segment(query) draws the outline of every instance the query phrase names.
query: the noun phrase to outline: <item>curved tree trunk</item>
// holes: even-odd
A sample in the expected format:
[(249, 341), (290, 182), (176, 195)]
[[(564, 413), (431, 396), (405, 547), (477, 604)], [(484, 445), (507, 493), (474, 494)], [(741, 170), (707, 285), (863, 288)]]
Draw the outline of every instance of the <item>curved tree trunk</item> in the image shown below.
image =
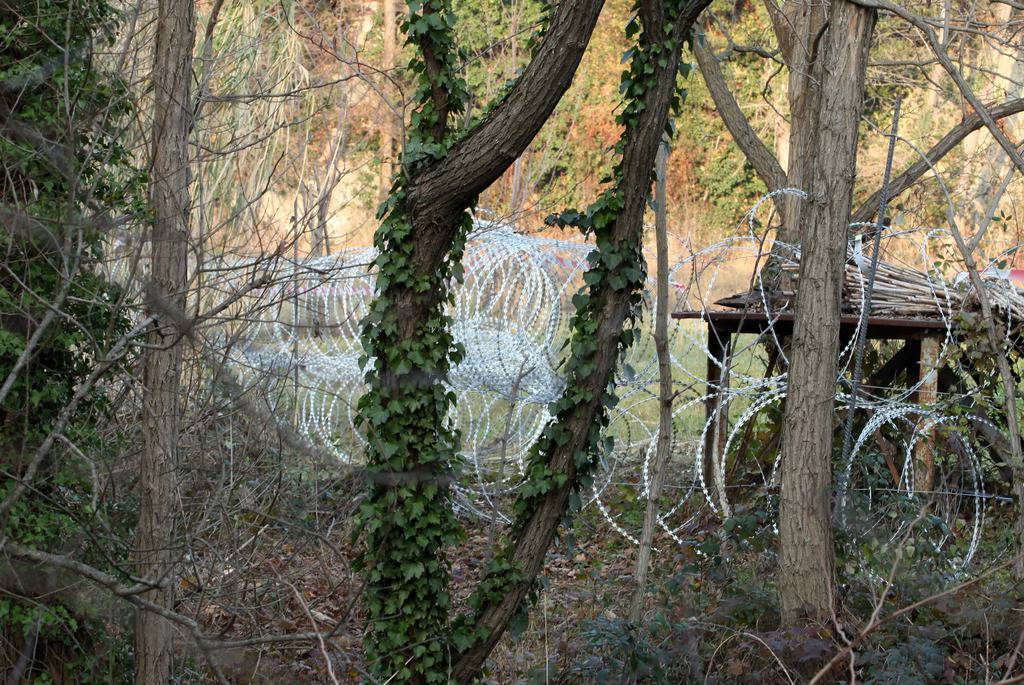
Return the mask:
[[(511, 91), (498, 106), (442, 159), (411, 178), (407, 200), (416, 241), (410, 261), (417, 275), (434, 274), (452, 249), (459, 227), (459, 217), (475, 200), (477, 196), (499, 178), (527, 148), (570, 85), (605, 0), (568, 0), (559, 4), (539, 50)], [(395, 304), (406, 337), (421, 326), (431, 310), (429, 299), (400, 283), (389, 285), (385, 294)], [(436, 302), (444, 293), (436, 292)]]
[(455, 348), (444, 311), (467, 227), (466, 210), (526, 149), (570, 85), (601, 10), (604, 0), (565, 0), (554, 7), (544, 35), (521, 77), (476, 127), (443, 153), (451, 138), (450, 120), (462, 105), (461, 85), (455, 73), (450, 21), (444, 1), (425, 6), (424, 25), (443, 24), (441, 30), (421, 29), (411, 32), (423, 59), (416, 62), (422, 89), (404, 164), (398, 192), (386, 209), (374, 242), (379, 247), (377, 296), (364, 323), (363, 347), (374, 360), (359, 407), (368, 435), (367, 464), (371, 482), (363, 507), (368, 512), (365, 598), (369, 619), (367, 650), (381, 679), (396, 678), (405, 682), (441, 682), (446, 676), (451, 651), (445, 643), (450, 602), (446, 549), (459, 534), (451, 509), (449, 485), (455, 468), (457, 437), (448, 429), (446, 413), (452, 398), (444, 383)]
[(785, 168), (767, 148), (749, 123), (729, 89), (714, 53), (708, 43), (702, 30), (694, 37), (693, 49), (700, 71), (721, 119), (735, 142), (770, 192), (787, 186), (787, 178)]
[[(576, 454), (587, 449), (588, 440), (602, 407), (618, 357), (618, 347), (629, 312), (631, 293), (629, 289), (616, 290), (604, 283), (590, 292), (591, 300), (603, 303), (596, 320), (582, 323), (596, 326), (595, 342), (597, 349), (592, 370), (579, 386), (574, 387), (590, 397), (589, 401), (577, 404), (571, 415), (563, 418), (562, 424), (571, 435), (570, 440), (541, 456), (552, 473), (565, 475), (564, 484), (550, 489), (512, 543), (511, 565), (520, 571), (520, 580), (507, 587), (499, 598), (489, 598), (478, 608), (472, 629), (474, 635), (483, 636), (458, 656), (452, 676), (457, 683), (471, 683), (513, 618), (520, 610), (542, 568), (545, 556), (568, 510), (570, 496), (577, 479)], [(644, 208), (651, 186), (653, 166), (675, 92), (681, 45), (697, 16), (709, 4), (709, 0), (691, 0), (672, 28), (672, 35), (679, 39), (677, 47), (663, 66), (656, 67), (656, 86), (646, 94), (646, 106), (637, 125), (627, 130), (622, 156), (622, 176), (619, 188), (623, 193), (621, 210), (610, 232), (612, 245), (641, 249)], [(662, 32), (663, 2), (653, 0), (640, 4), (645, 32), (651, 31), (650, 40), (663, 41), (667, 36)]]

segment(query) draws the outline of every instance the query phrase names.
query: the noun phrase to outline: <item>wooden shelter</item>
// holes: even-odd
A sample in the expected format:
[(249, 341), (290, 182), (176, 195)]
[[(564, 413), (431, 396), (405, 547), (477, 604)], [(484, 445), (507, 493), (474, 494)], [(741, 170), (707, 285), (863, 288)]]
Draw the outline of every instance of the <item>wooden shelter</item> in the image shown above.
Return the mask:
[[(735, 335), (744, 334), (766, 335), (772, 333), (782, 342), (792, 335), (795, 312), (770, 313), (762, 310), (744, 308), (728, 310), (680, 311), (671, 315), (678, 320), (700, 320), (706, 322), (709, 357), (707, 361), (705, 413), (706, 421), (710, 426), (705, 435), (704, 452), (705, 482), (710, 482), (712, 464), (721, 457), (728, 433), (726, 423), (727, 412), (722, 411), (722, 370), (727, 369)], [(949, 330), (947, 322), (941, 319), (891, 316), (870, 316), (867, 321), (867, 338), (875, 340), (897, 341), (902, 343), (887, 361), (864, 382), (865, 387), (889, 386), (905, 371), (908, 387), (918, 386), (913, 399), (922, 406), (933, 403), (944, 388), (940, 387), (942, 375), (938, 373), (939, 353), (942, 342)], [(931, 484), (934, 459), (929, 441), (920, 441), (915, 451), (915, 462), (922, 466), (917, 482), (926, 488)], [(860, 317), (849, 313), (840, 318), (840, 348), (844, 348), (856, 333)]]

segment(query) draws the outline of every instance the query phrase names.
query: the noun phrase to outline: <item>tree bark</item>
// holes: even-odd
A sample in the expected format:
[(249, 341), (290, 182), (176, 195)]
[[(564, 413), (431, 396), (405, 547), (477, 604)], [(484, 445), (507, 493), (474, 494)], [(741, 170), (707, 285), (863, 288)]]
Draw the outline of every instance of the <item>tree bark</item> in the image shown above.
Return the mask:
[[(551, 472), (567, 475), (566, 484), (549, 489), (512, 544), (511, 563), (522, 576), (498, 598), (486, 597), (475, 618), (472, 633), (485, 636), (459, 655), (453, 670), (453, 679), (460, 684), (471, 682), (525, 600), (542, 567), (546, 554), (567, 511), (570, 497), (577, 475), (575, 455), (586, 448), (589, 432), (599, 414), (618, 356), (617, 348), (630, 307), (630, 291), (613, 289), (606, 284), (590, 291), (591, 300), (601, 302), (595, 338), (597, 348), (591, 372), (577, 388), (591, 397), (589, 401), (576, 404), (572, 415), (564, 418), (563, 424), (571, 434), (570, 439), (543, 456)], [(658, 147), (666, 125), (671, 100), (674, 95), (681, 48), (677, 47), (664, 66), (656, 67), (657, 83), (645, 96), (646, 107), (637, 125), (626, 132), (622, 156), (622, 178), (618, 188), (624, 192), (622, 207), (611, 231), (610, 240), (613, 245), (640, 247), (644, 209), (651, 183), (651, 174)], [(673, 34), (681, 41), (709, 0), (691, 0), (677, 19)], [(651, 17), (664, 15), (659, 2), (644, 2), (640, 12), (648, 14), (643, 23), (653, 42), (663, 35), (662, 23)]]
[[(394, 170), (396, 132), (399, 128), (395, 115), (388, 102), (382, 102), (380, 124), (379, 202), (386, 200), (391, 187)], [(383, 56), (381, 69), (390, 75), (395, 66), (397, 38), (396, 13), (395, 0), (383, 0), (383, 19), (382, 23), (383, 39)]]
[(698, 32), (693, 41), (693, 51), (698, 63), (699, 68), (714, 102), (720, 117), (736, 143), (758, 175), (770, 191), (785, 187), (787, 183), (787, 175), (780, 163), (757, 135), (742, 112), (727, 85), (716, 58), (707, 42), (703, 32)]
[[(789, 71), (788, 86), (791, 128), (790, 137), (790, 162), (788, 167), (787, 182), (789, 187), (806, 189), (810, 178), (811, 166), (816, 156), (816, 139), (820, 98), (822, 92), (820, 51), (823, 36), (828, 24), (829, 5), (825, 3), (789, 0), (781, 7), (786, 19), (782, 25), (776, 25), (776, 32), (783, 55)], [(782, 222), (776, 241), (784, 246), (800, 244), (801, 218), (803, 203), (798, 197), (786, 196)]]
[(426, 238), (413, 259), (417, 267), (438, 264), (457, 229), (449, 219), (458, 214), (508, 169), (532, 141), (570, 85), (603, 4), (603, 0), (569, 0), (558, 4), (540, 48), (510, 92), (469, 134), (453, 147), (450, 153), (414, 178), (408, 193), (415, 229)]
[(794, 110), (794, 130), (799, 132), (792, 160), (808, 196), (801, 211), (800, 238), (801, 258), (783, 438), (779, 527), (780, 547), (779, 591), (784, 624), (827, 620), (833, 609), (834, 565), (830, 514), (833, 429), (841, 291), (855, 171), (858, 127), (863, 106), (864, 78), (876, 13), (844, 0), (832, 0), (827, 16), (808, 24), (818, 31), (808, 36), (809, 69), (800, 85), (802, 101)]
[[(177, 447), (179, 428), (179, 391), (182, 354), (178, 321), (186, 305), (189, 196), (189, 159), (188, 140), (192, 125), (192, 54), (195, 37), (194, 0), (159, 0), (155, 52), (152, 76), (154, 95), (150, 196), (153, 221), (151, 232), (151, 274), (147, 285), (149, 308), (159, 319), (147, 334), (148, 349), (144, 358), (141, 431), (143, 444), (138, 474), (139, 512), (135, 538), (136, 576), (160, 580), (160, 587), (143, 593), (142, 598), (169, 608), (172, 599), (173, 577), (173, 495), (176, 485)], [(135, 630), (135, 682), (139, 685), (165, 685), (172, 675), (172, 636), (169, 622), (152, 612), (138, 611)]]
[(664, 472), (671, 446), (673, 389), (668, 337), (669, 294), (668, 281), (667, 197), (666, 186), (667, 163), (670, 150), (668, 141), (663, 141), (659, 149), (656, 165), (655, 227), (657, 260), (655, 329), (654, 336), (659, 372), (659, 430), (657, 438), (655, 456), (651, 469), (648, 497), (638, 553), (636, 572), (636, 588), (630, 614), (630, 621), (637, 625), (642, 618), (650, 558), (657, 519)]

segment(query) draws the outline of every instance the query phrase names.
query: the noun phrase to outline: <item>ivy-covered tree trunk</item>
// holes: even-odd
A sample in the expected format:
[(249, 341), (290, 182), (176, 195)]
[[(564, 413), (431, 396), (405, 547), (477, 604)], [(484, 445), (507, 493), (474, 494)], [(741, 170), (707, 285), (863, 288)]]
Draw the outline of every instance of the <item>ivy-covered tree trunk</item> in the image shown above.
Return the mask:
[[(179, 392), (182, 355), (177, 317), (185, 311), (186, 270), (188, 242), (189, 164), (188, 140), (192, 125), (191, 85), (195, 25), (193, 0), (161, 0), (158, 5), (155, 56), (153, 70), (154, 109), (150, 192), (152, 216), (150, 270), (147, 295), (158, 321), (147, 334), (148, 349), (144, 360), (141, 428), (143, 444), (138, 473), (139, 510), (135, 542), (137, 566), (134, 575), (161, 583), (161, 587), (146, 592), (145, 599), (169, 606), (173, 590), (173, 494), (176, 486), (177, 446), (179, 431)], [(152, 612), (138, 611), (135, 630), (135, 682), (139, 685), (165, 685), (172, 674), (172, 636), (169, 622)]]
[(462, 356), (452, 337), (445, 306), (450, 300), (449, 281), (461, 275), (460, 259), (471, 220), (468, 213), (479, 193), (500, 177), (530, 143), (569, 86), (597, 20), (604, 0), (565, 0), (545, 11), (543, 35), (522, 75), (477, 125), (459, 139), (453, 124), (467, 98), (459, 73), (453, 35), (453, 17), (448, 0), (413, 1), (404, 28), (417, 53), (409, 67), (418, 81), (417, 106), (411, 118), (402, 166), (382, 211), (382, 223), (374, 238), (378, 250), (376, 298), (363, 325), (363, 344), (367, 357), (367, 391), (359, 403), (359, 417), (369, 443), (366, 458), (371, 482), (360, 512), (366, 547), (361, 560), (366, 581), (365, 602), (369, 625), (365, 646), (375, 676), (396, 682), (446, 682), (450, 671), (448, 567), (445, 551), (461, 534), (450, 502), (450, 482), (456, 473), (458, 436), (446, 421), (454, 395), (443, 385), (451, 364)]
[(461, 649), (452, 674), (456, 683), (471, 683), (512, 620), (524, 612), (547, 551), (567, 514), (578, 505), (580, 490), (589, 486), (604, 428), (608, 421), (607, 408), (614, 405), (613, 376), (620, 353), (632, 343), (635, 333), (629, 325), (638, 312), (647, 273), (642, 249), (644, 207), (650, 192), (658, 147), (666, 130), (671, 133), (669, 114), (679, 111), (680, 94), (676, 85), (682, 48), (699, 13), (709, 4), (708, 0), (642, 0), (636, 5), (637, 15), (627, 28), (628, 36), (640, 32), (623, 80), (625, 105), (618, 119), (625, 129), (615, 151), (620, 155), (609, 190), (582, 216), (572, 213), (559, 217), (560, 223), (577, 225), (594, 236), (596, 244), (585, 279), (586, 286), (575, 296), (569, 359), (566, 364), (567, 385), (561, 399), (552, 406), (554, 417), (531, 452), (524, 483), (517, 500), (511, 536), (503, 551), (493, 559), (486, 576), (471, 601), (475, 612), (455, 630), (456, 645)]
[(802, 169), (803, 187), (808, 195), (799, 212), (801, 256), (782, 449), (779, 527), (780, 557), (778, 584), (784, 622), (791, 625), (806, 621), (825, 621), (832, 615), (834, 596), (834, 553), (831, 530), (832, 465), (840, 304), (856, 162), (858, 128), (863, 105), (865, 71), (875, 20), (875, 12), (842, 0), (832, 0), (824, 23), (816, 34), (808, 34), (806, 47), (813, 56), (804, 86), (801, 116), (811, 121), (794, 128), (793, 164)]

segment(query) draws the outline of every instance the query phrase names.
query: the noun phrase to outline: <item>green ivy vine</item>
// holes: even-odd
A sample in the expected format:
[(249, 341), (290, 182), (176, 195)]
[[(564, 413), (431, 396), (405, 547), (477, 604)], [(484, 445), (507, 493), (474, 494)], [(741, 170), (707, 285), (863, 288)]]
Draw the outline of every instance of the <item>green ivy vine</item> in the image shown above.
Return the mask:
[[(112, 46), (122, 14), (108, 0), (39, 0), (0, 13), (0, 110), (13, 125), (0, 131), (0, 154), (5, 170), (0, 185), (0, 211), (6, 217), (0, 240), (5, 265), (0, 275), (0, 378), (11, 379), (0, 405), (0, 501), (12, 494), (37, 448), (55, 428), (61, 414), (96, 368), (96, 361), (128, 331), (129, 321), (118, 305), (124, 293), (100, 274), (111, 217), (131, 223), (145, 211), (145, 178), (122, 141), (122, 129), (136, 114), (128, 94), (128, 84), (98, 57)], [(83, 524), (100, 522), (112, 540), (128, 526), (119, 508), (97, 501), (89, 465), (107, 469), (116, 450), (103, 426), (109, 410), (106, 375), (86, 392), (61, 432), (67, 443), (90, 455), (88, 463), (58, 443), (39, 466), (30, 486), (0, 521), (0, 535), (44, 551), (81, 547)], [(130, 641), (123, 632), (111, 634), (101, 614), (62, 592), (35, 596), (30, 589), (0, 597), (0, 634), (5, 635), (4, 657), (30, 644), (18, 682), (129, 683), (131, 676)], [(105, 569), (125, 559), (124, 548), (108, 545), (101, 549), (83, 549), (85, 561)], [(59, 302), (59, 319), (44, 329), (39, 322)]]
[[(408, 41), (420, 47), (408, 67), (418, 81), (417, 110), (412, 114), (402, 167), (378, 216), (383, 220), (375, 236), (377, 280), (375, 298), (361, 327), (367, 390), (358, 403), (358, 421), (368, 437), (367, 464), (372, 482), (358, 514), (366, 546), (360, 561), (366, 583), (364, 598), (369, 630), (364, 644), (372, 673), (382, 680), (444, 682), (447, 647), (439, 637), (445, 635), (450, 604), (448, 563), (443, 552), (463, 535), (450, 503), (447, 484), (456, 467), (458, 434), (445, 419), (455, 396), (441, 382), (464, 354), (451, 335), (451, 321), (444, 308), (451, 298), (447, 283), (460, 272), (459, 264), (471, 218), (467, 210), (459, 219), (459, 229), (452, 253), (436, 273), (417, 275), (411, 263), (415, 242), (406, 200), (411, 174), (445, 155), (452, 141), (450, 119), (465, 108), (466, 90), (456, 68), (451, 9), (446, 0), (409, 0), (409, 16), (404, 25)], [(414, 330), (404, 332), (395, 300), (404, 296), (430, 311)]]
[[(366, 457), (370, 486), (360, 509), (358, 531), (366, 537), (359, 563), (366, 582), (364, 597), (369, 629), (364, 643), (372, 674), (384, 681), (446, 683), (451, 652), (447, 638), (450, 605), (449, 566), (445, 551), (464, 536), (450, 499), (450, 483), (459, 469), (459, 434), (447, 419), (456, 396), (444, 385), (451, 367), (462, 359), (464, 351), (451, 335), (452, 321), (445, 308), (452, 302), (451, 282), (462, 279), (461, 261), (467, 236), (472, 224), (471, 205), (456, 218), (457, 229), (451, 250), (437, 271), (420, 275), (412, 264), (416, 241), (407, 200), (409, 187), (417, 173), (445, 156), (457, 140), (456, 120), (465, 110), (469, 98), (459, 65), (466, 60), (454, 43), (451, 0), (408, 0), (409, 15), (403, 26), (407, 43), (416, 48), (408, 68), (418, 84), (401, 168), (377, 217), (382, 221), (375, 235), (376, 296), (362, 324), (366, 391), (358, 404), (358, 423), (368, 438)], [(413, 308), (420, 315), (408, 317)]]
[[(415, 174), (444, 157), (457, 140), (456, 117), (464, 112), (469, 97), (456, 61), (461, 57), (453, 38), (454, 18), (449, 0), (408, 0), (409, 16), (403, 28), (416, 51), (408, 70), (417, 77), (418, 90), (402, 167), (379, 214), (376, 296), (362, 326), (366, 391), (358, 404), (359, 422), (367, 437), (368, 494), (360, 506), (358, 531), (365, 536), (365, 547), (359, 561), (366, 581), (365, 604), (369, 625), (365, 645), (372, 676), (402, 682), (448, 683), (452, 655), (476, 642), (468, 615), (450, 626), (449, 565), (444, 551), (464, 536), (451, 504), (449, 484), (459, 471), (459, 434), (446, 417), (456, 398), (443, 382), (465, 353), (451, 335), (452, 321), (445, 308), (452, 300), (451, 283), (462, 278), (461, 258), (472, 222), (470, 206), (459, 215), (454, 245), (437, 271), (419, 274), (413, 264), (416, 242), (407, 198)], [(583, 288), (575, 297), (565, 396), (551, 407), (553, 418), (532, 452), (511, 534), (519, 534), (547, 491), (567, 483), (568, 475), (553, 472), (547, 463), (551, 453), (570, 438), (564, 420), (592, 398), (584, 383), (596, 367), (598, 314), (608, 293), (626, 293), (630, 306), (630, 323), (638, 316), (646, 270), (639, 243), (615, 240), (610, 232), (624, 205), (622, 154), (628, 132), (636, 126), (657, 75), (655, 64), (665, 68), (678, 47), (671, 28), (687, 2), (673, 0), (666, 14), (669, 39), (659, 44), (648, 39), (638, 15), (627, 26), (627, 35), (638, 37), (621, 84), (625, 105), (616, 119), (627, 131), (615, 149), (620, 160), (606, 180), (609, 187), (585, 213), (568, 212), (553, 220), (562, 225), (575, 225), (596, 242)], [(471, 602), (476, 609), (502, 596), (509, 584), (522, 580), (511, 560), (511, 543), (506, 543)], [(579, 478), (572, 484), (576, 508), (579, 490), (589, 482), (608, 415), (604, 409), (589, 430), (587, 447), (575, 456)], [(635, 337), (631, 325), (620, 334), (619, 351), (627, 349)], [(613, 406), (615, 399), (611, 386), (600, 397), (604, 407)], [(677, 112), (681, 101), (676, 93), (671, 107)], [(540, 31), (546, 29), (547, 7)]]

